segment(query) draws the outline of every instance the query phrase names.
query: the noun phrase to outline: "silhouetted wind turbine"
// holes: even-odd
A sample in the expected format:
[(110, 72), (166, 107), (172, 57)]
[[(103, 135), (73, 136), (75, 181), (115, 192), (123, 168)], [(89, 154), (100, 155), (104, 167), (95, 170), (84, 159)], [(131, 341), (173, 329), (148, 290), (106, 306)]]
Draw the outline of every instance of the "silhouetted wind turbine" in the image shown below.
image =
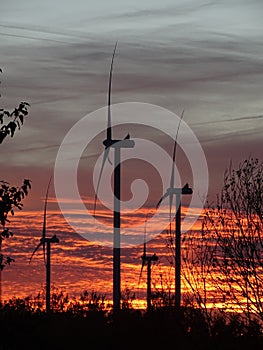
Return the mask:
[(102, 174), (106, 160), (108, 159), (110, 148), (113, 148), (114, 152), (114, 203), (113, 228), (114, 232), (113, 243), (113, 307), (116, 311), (120, 309), (121, 288), (120, 269), (120, 230), (121, 226), (120, 213), (120, 197), (121, 179), (120, 175), (121, 169), (120, 158), (121, 148), (134, 148), (134, 141), (130, 139), (129, 133), (123, 140), (116, 140), (112, 139), (111, 114), (111, 95), (112, 79), (113, 65), (117, 44), (116, 42), (113, 53), (111, 62), (109, 78), (108, 93), (108, 118), (107, 127), (106, 138), (103, 142), (105, 149), (101, 168), (100, 170), (98, 182), (95, 195), (94, 212), (95, 217), (96, 205), (98, 197), (98, 192)]
[(41, 246), (43, 246), (43, 251), (44, 261), (46, 268), (46, 312), (50, 312), (50, 278), (51, 264), (50, 247), (51, 243), (59, 243), (59, 240), (56, 235), (54, 235), (50, 238), (46, 238), (46, 223), (47, 209), (48, 195), (51, 181), (52, 177), (51, 176), (47, 187), (47, 188), (44, 206), (43, 221), (42, 238), (41, 236), (40, 242), (36, 247), (31, 255), (29, 263), (30, 263), (34, 255)]
[(174, 183), (175, 173), (175, 164), (176, 156), (177, 140), (180, 126), (183, 116), (184, 112), (182, 112), (178, 125), (177, 130), (176, 136), (174, 144), (173, 155), (173, 160), (171, 174), (170, 183), (170, 187), (166, 191), (157, 204), (157, 209), (162, 201), (169, 196), (169, 208), (170, 230), (171, 228), (172, 214), (173, 198), (175, 195), (176, 199), (176, 203), (175, 228), (176, 226), (175, 233), (175, 308), (179, 311), (181, 304), (181, 195), (189, 195), (193, 193), (187, 182), (184, 187), (180, 188), (176, 188)]
[(147, 217), (145, 221), (144, 240), (143, 253), (141, 257), (142, 261), (141, 269), (140, 273), (139, 282), (140, 284), (140, 279), (141, 279), (144, 266), (147, 265), (147, 310), (149, 311), (151, 308), (152, 307), (151, 302), (151, 266), (152, 262), (157, 261), (158, 261), (158, 257), (155, 253), (151, 255), (147, 255), (146, 250), (146, 229)]

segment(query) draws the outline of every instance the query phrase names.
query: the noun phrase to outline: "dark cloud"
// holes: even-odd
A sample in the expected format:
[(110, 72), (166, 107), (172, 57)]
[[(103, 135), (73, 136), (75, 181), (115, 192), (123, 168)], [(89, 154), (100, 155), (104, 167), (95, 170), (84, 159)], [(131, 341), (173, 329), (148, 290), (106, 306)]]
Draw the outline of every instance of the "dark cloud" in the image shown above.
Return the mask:
[[(138, 101), (160, 105), (178, 114), (185, 108), (185, 120), (204, 144), (208, 161), (220, 152), (220, 141), (232, 148), (233, 140), (245, 137), (253, 153), (254, 139), (259, 140), (262, 132), (261, 118), (262, 106), (261, 88), (263, 79), (261, 58), (263, 53), (260, 38), (261, 27), (257, 15), (260, 5), (257, 1), (250, 2), (249, 9), (245, 1), (223, 1), (219, 3), (214, 1), (179, 1), (174, 4), (156, 2), (150, 6), (142, 3), (137, 7), (118, 6), (115, 1), (111, 10), (97, 11), (96, 6), (82, 4), (83, 10), (90, 7), (91, 13), (87, 18), (79, 12), (79, 17), (66, 15), (55, 22), (46, 15), (51, 3), (42, 4), (45, 16), (36, 23), (36, 18), (30, 19), (30, 13), (26, 14), (27, 21), (19, 19), (6, 8), (7, 15), (1, 27), (7, 36), (1, 43), (1, 64), (4, 69), (2, 77), (2, 103), (6, 108), (26, 99), (31, 103), (30, 116), (17, 136), (2, 145), (1, 163), (12, 169), (18, 166), (34, 168), (37, 163), (49, 169), (53, 166), (60, 143), (69, 129), (86, 114), (105, 105), (107, 100), (108, 69), (115, 40), (119, 40), (115, 61), (112, 102)], [(214, 164), (210, 171), (211, 176), (221, 170), (220, 165)], [(84, 157), (95, 157), (99, 150), (95, 148)], [(66, 4), (65, 11), (69, 10), (71, 4)], [(49, 19), (48, 25), (44, 23), (44, 17)]]

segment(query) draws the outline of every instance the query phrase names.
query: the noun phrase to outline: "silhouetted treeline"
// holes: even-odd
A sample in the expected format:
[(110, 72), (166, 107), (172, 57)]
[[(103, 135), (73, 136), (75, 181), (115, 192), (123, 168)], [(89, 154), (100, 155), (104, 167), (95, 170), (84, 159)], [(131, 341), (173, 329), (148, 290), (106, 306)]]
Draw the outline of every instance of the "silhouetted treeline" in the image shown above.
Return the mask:
[(126, 302), (118, 314), (114, 313), (105, 300), (104, 296), (94, 292), (85, 292), (78, 298), (71, 299), (61, 291), (52, 294), (52, 311), (47, 314), (44, 309), (44, 301), (40, 294), (34, 298), (13, 298), (1, 305), (0, 312), (1, 336), (0, 349), (73, 349), (77, 346), (84, 348), (100, 349), (105, 346), (109, 349), (140, 349), (144, 348), (159, 349), (167, 347), (190, 349), (233, 349), (238, 348), (242, 349), (246, 346), (252, 348), (259, 348), (263, 347), (262, 325), (255, 323), (245, 324), (241, 314), (229, 314), (218, 310), (214, 312), (212, 329), (199, 309), (191, 307), (182, 307), (180, 314), (176, 313), (173, 307), (156, 307), (148, 312), (136, 309)]

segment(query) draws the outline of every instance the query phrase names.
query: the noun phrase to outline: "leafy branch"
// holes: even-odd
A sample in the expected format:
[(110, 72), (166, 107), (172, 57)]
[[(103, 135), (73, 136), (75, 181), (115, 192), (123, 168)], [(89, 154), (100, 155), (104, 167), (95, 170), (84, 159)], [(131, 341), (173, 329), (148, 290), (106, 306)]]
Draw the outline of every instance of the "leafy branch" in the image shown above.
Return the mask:
[[(1, 252), (1, 249), (3, 240), (7, 239), (13, 236), (13, 233), (6, 227), (6, 223), (10, 222), (9, 215), (14, 215), (14, 210), (17, 209), (22, 210), (23, 206), (22, 200), (28, 195), (29, 188), (31, 190), (31, 181), (28, 179), (24, 179), (22, 185), (18, 187), (12, 186), (6, 181), (0, 179), (0, 225), (2, 225), (2, 232), (0, 232), (0, 271), (4, 269), (4, 267), (14, 261), (14, 259), (8, 256), (4, 256)], [(21, 102), (14, 110), (10, 112), (4, 109), (5, 108), (0, 108), (0, 125), (2, 125), (0, 129), (0, 144), (2, 144), (5, 138), (9, 135), (13, 137), (17, 129), (21, 129), (21, 127), (24, 123), (25, 118), (28, 114), (29, 103), (25, 102)], [(0, 73), (2, 73), (2, 69), (0, 67)]]
[[(9, 134), (12, 138), (13, 137), (18, 127), (19, 131), (24, 123), (25, 118), (28, 114), (28, 108), (30, 104), (26, 102), (20, 102), (20, 104), (12, 111), (5, 110), (4, 108), (0, 108), (0, 124), (2, 125), (0, 129), (0, 145), (4, 140)], [(0, 67), (0, 71), (2, 74), (2, 70)]]
[[(3, 229), (0, 233), (0, 246), (2, 245), (2, 241), (8, 238), (13, 236), (13, 233), (6, 227), (6, 223), (11, 222), (8, 218), (9, 214), (14, 215), (14, 211), (17, 207), (17, 209), (22, 210), (23, 206), (22, 200), (28, 195), (28, 190), (31, 189), (31, 180), (25, 179), (20, 187), (9, 186), (11, 185), (7, 182), (2, 180), (0, 182), (0, 222)], [(5, 257), (0, 252), (0, 271), (6, 266), (11, 264), (10, 263), (15, 260), (9, 257)]]

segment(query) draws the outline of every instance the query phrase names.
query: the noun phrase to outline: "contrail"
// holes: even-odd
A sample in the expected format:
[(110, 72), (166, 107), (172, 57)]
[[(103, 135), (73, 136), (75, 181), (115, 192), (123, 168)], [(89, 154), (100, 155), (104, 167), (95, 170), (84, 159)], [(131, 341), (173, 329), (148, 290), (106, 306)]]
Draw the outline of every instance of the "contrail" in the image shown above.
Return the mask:
[(43, 41), (54, 42), (59, 43), (70, 44), (70, 42), (63, 41), (59, 40), (44, 38), (35, 37), (23, 35), (13, 34), (11, 34), (0, 32), (0, 35), (4, 36), (20, 38), (28, 39), (32, 40)]

